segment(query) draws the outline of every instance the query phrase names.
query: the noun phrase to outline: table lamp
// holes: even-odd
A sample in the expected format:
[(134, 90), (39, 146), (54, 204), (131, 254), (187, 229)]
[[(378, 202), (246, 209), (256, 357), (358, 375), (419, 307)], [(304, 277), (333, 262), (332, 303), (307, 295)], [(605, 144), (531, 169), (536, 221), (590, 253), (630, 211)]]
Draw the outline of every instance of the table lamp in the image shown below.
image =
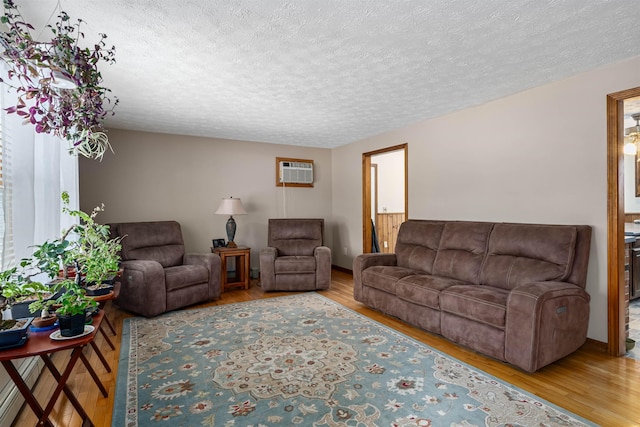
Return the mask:
[(247, 214), (241, 203), (241, 199), (230, 197), (228, 198), (224, 198), (215, 213), (221, 215), (228, 215), (230, 216), (226, 224), (226, 230), (228, 241), (227, 248), (237, 248), (237, 244), (233, 241), (236, 233), (236, 223), (232, 215), (242, 215)]

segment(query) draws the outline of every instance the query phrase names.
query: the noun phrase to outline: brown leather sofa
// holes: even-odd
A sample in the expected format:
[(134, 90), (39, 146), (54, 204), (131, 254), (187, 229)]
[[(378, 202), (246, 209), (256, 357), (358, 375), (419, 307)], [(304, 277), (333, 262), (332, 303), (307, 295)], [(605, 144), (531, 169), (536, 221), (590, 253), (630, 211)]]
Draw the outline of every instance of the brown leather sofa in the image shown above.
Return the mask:
[(394, 254), (362, 254), (355, 259), (353, 265), (355, 300), (480, 352), (532, 372), (577, 350), (586, 340), (590, 308), (590, 297), (585, 290), (591, 235), (591, 226), (519, 224), (455, 221), (408, 220), (401, 225)]
[(269, 219), (268, 230), (268, 247), (261, 250), (260, 255), (260, 283), (263, 291), (309, 291), (329, 288), (331, 281), (331, 252), (329, 248), (323, 245), (324, 219)]
[(185, 254), (185, 249), (180, 224), (174, 221), (159, 221), (157, 222), (138, 222), (110, 224), (112, 237), (123, 237), (121, 254), (122, 260), (121, 266), (123, 270), (119, 295), (115, 302), (122, 308), (137, 314), (149, 317), (194, 304), (220, 298), (221, 263), (219, 256), (213, 253), (193, 254)]

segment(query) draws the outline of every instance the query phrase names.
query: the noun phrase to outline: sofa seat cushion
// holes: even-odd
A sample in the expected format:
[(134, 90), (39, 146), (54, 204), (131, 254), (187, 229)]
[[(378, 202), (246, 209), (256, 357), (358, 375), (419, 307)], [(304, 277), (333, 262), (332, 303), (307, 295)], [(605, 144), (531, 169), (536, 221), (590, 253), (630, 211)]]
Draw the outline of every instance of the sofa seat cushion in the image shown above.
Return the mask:
[(396, 284), (398, 280), (408, 276), (419, 274), (420, 272), (409, 268), (394, 266), (373, 266), (366, 269), (362, 272), (362, 281), (367, 286), (387, 292), (396, 295)]
[(275, 259), (274, 270), (275, 268), (275, 274), (293, 274), (316, 273), (316, 261), (314, 256), (280, 256)]
[(400, 298), (412, 303), (436, 309), (440, 309), (440, 293), (444, 290), (457, 285), (464, 285), (465, 283), (459, 280), (423, 274), (418, 275), (413, 275), (402, 278), (397, 282), (396, 289), (396, 295)]
[(504, 329), (506, 320), (506, 306), (510, 291), (504, 289), (487, 286), (477, 285), (464, 285), (460, 286), (452, 286), (441, 292), (440, 297), (440, 304), (441, 310), (461, 317)]
[(179, 265), (181, 266), (168, 267), (164, 269), (166, 290), (169, 291), (175, 290), (191, 286), (196, 284), (209, 282), (209, 274), (207, 268), (201, 265)]

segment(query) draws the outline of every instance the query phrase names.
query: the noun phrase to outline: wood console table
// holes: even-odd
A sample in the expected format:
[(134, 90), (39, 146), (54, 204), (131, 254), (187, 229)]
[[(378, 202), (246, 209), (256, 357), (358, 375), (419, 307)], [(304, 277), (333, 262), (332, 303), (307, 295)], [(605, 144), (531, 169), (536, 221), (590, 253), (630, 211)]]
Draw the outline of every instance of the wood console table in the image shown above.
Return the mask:
[[(95, 372), (82, 352), (83, 348), (93, 342), (104, 316), (104, 311), (100, 310), (94, 317), (92, 325), (95, 329), (87, 335), (77, 338), (59, 341), (53, 340), (49, 336), (53, 331), (37, 332), (29, 331), (29, 337), (24, 345), (17, 348), (0, 351), (0, 361), (29, 406), (39, 420), (37, 426), (54, 427), (53, 423), (48, 419), (61, 392), (64, 392), (66, 396), (83, 420), (82, 427), (90, 427), (94, 425), (83, 408), (66, 383), (78, 359), (82, 360), (87, 369), (101, 389), (103, 395), (107, 396), (107, 392), (99, 381)], [(44, 410), (23, 379), (13, 363), (13, 360), (33, 356), (40, 356), (46, 366), (58, 384), (56, 388), (51, 395)], [(62, 374), (58, 370), (50, 358), (50, 354), (69, 349), (73, 351)]]
[[(242, 286), (243, 289), (249, 289), (250, 279), (249, 271), (250, 269), (250, 247), (240, 246), (236, 248), (228, 248), (224, 247), (212, 248), (212, 251), (220, 256), (221, 260), (221, 287), (222, 293), (231, 287)], [(233, 256), (236, 260), (235, 273), (235, 277), (232, 281), (228, 276), (227, 269), (227, 258), (229, 258)]]

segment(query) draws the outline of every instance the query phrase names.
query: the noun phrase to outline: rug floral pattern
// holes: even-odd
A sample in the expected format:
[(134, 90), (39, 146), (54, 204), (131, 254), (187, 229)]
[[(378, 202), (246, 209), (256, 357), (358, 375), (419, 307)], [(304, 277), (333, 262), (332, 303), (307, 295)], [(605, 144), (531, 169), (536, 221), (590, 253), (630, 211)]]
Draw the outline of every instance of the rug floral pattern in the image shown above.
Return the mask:
[(222, 426), (226, 427), (315, 426), (393, 427), (428, 426), (468, 427), (475, 426), (584, 426), (592, 424), (495, 379), (319, 295), (307, 293), (298, 295), (170, 313), (152, 319), (134, 318), (125, 320), (113, 425), (131, 427), (162, 426)]

